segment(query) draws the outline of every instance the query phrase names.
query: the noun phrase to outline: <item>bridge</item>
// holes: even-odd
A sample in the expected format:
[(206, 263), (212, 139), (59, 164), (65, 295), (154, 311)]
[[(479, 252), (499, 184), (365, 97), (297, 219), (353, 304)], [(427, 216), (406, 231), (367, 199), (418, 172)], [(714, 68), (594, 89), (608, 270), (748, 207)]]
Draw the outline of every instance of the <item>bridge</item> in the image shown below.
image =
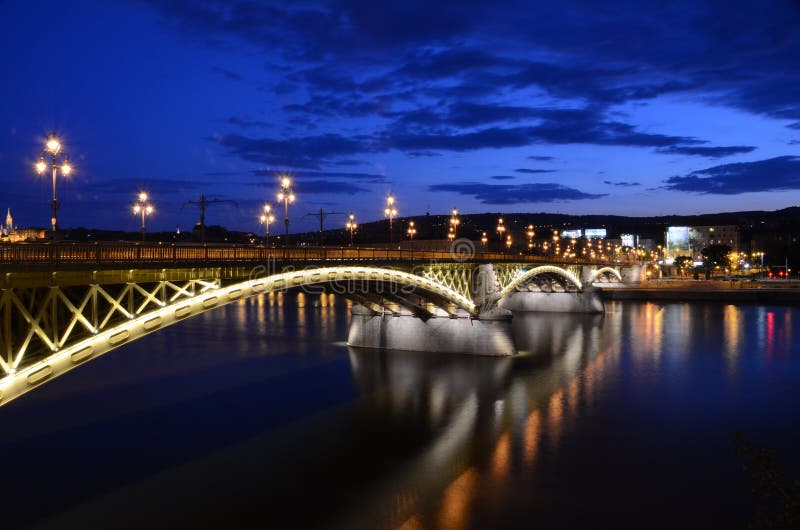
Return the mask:
[(635, 263), (559, 260), (551, 257), (509, 253), (476, 252), (473, 244), (462, 240), (449, 251), (345, 247), (304, 247), (276, 248), (254, 245), (88, 243), (15, 244), (0, 246), (0, 407), (43, 383), (136, 339), (215, 308), (251, 297), (291, 289), (336, 293), (354, 302), (349, 345), (414, 350), (453, 351), (495, 355), (515, 353), (514, 346), (495, 332), (516, 311), (603, 311), (593, 290), (596, 283), (635, 280), (639, 272)]

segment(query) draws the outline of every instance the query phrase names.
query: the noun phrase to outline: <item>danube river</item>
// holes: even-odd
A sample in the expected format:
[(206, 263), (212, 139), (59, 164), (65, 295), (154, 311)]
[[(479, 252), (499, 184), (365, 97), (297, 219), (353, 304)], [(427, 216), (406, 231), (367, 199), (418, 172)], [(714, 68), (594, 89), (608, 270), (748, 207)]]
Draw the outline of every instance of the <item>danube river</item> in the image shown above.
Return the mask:
[(776, 306), (609, 302), (605, 316), (532, 314), (514, 320), (513, 330), (521, 355), (503, 358), (349, 349), (345, 344), (349, 314), (347, 301), (330, 296), (289, 293), (256, 298), (209, 312), (114, 351), (0, 409), (3, 528), (242, 528), (250, 520), (265, 528), (459, 529), (464, 528), (742, 528), (751, 520), (755, 500), (732, 437), (737, 430), (754, 443), (779, 450), (782, 468), (796, 469), (800, 444), (800, 310)]

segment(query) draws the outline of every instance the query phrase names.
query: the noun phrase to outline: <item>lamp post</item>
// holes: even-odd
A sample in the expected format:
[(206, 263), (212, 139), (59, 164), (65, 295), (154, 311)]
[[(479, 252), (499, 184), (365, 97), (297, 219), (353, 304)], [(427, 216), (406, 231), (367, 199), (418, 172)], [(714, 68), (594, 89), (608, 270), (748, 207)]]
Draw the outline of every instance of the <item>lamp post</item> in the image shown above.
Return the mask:
[(45, 147), (41, 152), (39, 161), (36, 165), (36, 169), (39, 174), (44, 174), (47, 168), (45, 160), (45, 155), (49, 156), (51, 160), (52, 174), (52, 197), (51, 238), (55, 240), (58, 227), (57, 212), (58, 214), (57, 185), (57, 175), (59, 167), (59, 160), (62, 162), (60, 168), (63, 176), (66, 177), (70, 175), (72, 169), (69, 163), (66, 155), (62, 150), (61, 142), (55, 134), (51, 134), (46, 142)]
[(291, 179), (287, 176), (283, 176), (281, 179), (281, 185), (280, 190), (277, 196), (278, 201), (284, 202), (285, 208), (285, 246), (288, 246), (289, 232), (289, 204), (294, 202), (296, 200), (296, 196), (293, 192), (291, 185)]
[(146, 192), (140, 192), (137, 198), (137, 202), (133, 208), (133, 213), (136, 215), (141, 215), (141, 232), (142, 242), (145, 242), (145, 233), (146, 229), (145, 224), (145, 218), (153, 213), (154, 209), (152, 205), (148, 203), (148, 196)]
[(415, 222), (414, 221), (410, 221), (407, 230), (407, 234), (409, 238), (409, 239), (413, 240), (414, 236), (415, 236), (417, 231), (415, 226)]
[(260, 218), (260, 222), (265, 225), (265, 246), (267, 246), (269, 242), (269, 229), (270, 223), (274, 222), (275, 218), (271, 211), (271, 205), (266, 203), (263, 207), (263, 212)]
[(481, 241), (485, 251), (488, 244), (488, 239), (487, 234), (486, 232), (482, 232)]
[(449, 221), (450, 227), (450, 232), (452, 233), (452, 237), (447, 236), (452, 240), (457, 237), (457, 230), (460, 223), (460, 220), (458, 216), (458, 211), (455, 207), (452, 211), (451, 217)]
[(531, 223), (527, 228), (527, 232), (526, 234), (528, 238), (528, 247), (530, 252), (533, 252), (534, 242), (534, 238), (535, 234), (534, 227)]
[(511, 234), (508, 234), (506, 240), (506, 247), (510, 250), (512, 246), (513, 243)]
[[(559, 239), (560, 239), (558, 230), (554, 230), (553, 233), (553, 237), (552, 235), (554, 253), (557, 254), (560, 250)], [(591, 246), (591, 242), (589, 242), (589, 246)]]
[(355, 220), (355, 215), (351, 212), (348, 217), (348, 220), (346, 224), (346, 228), (350, 234), (350, 246), (353, 246), (353, 238), (354, 232), (357, 227)]
[(386, 196), (386, 206), (384, 212), (389, 220), (389, 242), (392, 243), (393, 241), (393, 218), (398, 214), (397, 210), (395, 206), (395, 197), (390, 194)]

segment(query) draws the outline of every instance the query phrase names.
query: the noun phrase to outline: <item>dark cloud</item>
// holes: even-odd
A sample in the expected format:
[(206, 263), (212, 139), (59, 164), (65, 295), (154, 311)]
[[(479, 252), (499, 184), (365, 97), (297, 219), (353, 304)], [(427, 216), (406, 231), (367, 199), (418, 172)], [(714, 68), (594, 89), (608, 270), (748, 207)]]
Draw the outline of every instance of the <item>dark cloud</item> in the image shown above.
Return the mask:
[(604, 180), (603, 183), (609, 185), (621, 187), (632, 187), (641, 186), (641, 183), (637, 182), (627, 181), (614, 181)]
[[(321, 179), (313, 179), (298, 181), (294, 184), (297, 194), (354, 194), (371, 191), (369, 189), (361, 185), (351, 182), (339, 180), (330, 180), (319, 178)], [(256, 186), (270, 188), (274, 187), (274, 183), (268, 182), (261, 182), (251, 184)]]
[(505, 175), (495, 175), (497, 176), (492, 176), (489, 178), (496, 180), (512, 180), (517, 177)]
[(532, 155), (527, 157), (528, 160), (539, 161), (550, 161), (554, 160), (555, 157), (549, 156), (536, 155)]
[(336, 134), (329, 134), (283, 139), (261, 138), (252, 138), (236, 134), (232, 134), (211, 138), (234, 154), (248, 161), (276, 166), (312, 169), (318, 169), (323, 161), (332, 160), (340, 157), (363, 153), (367, 151), (364, 142), (355, 137), (347, 137)]
[(296, 179), (299, 186), (305, 182), (303, 179), (322, 179), (326, 180), (330, 179), (345, 180), (361, 181), (365, 183), (379, 184), (387, 181), (387, 176), (376, 174), (349, 172), (321, 171), (299, 171), (295, 170), (287, 172), (283, 171), (265, 170), (256, 169), (250, 171), (250, 174), (261, 177), (270, 177), (277, 180), (279, 176), (285, 173)]
[(796, 122), (788, 125), (786, 126), (792, 129), (799, 130), (800, 130), (800, 122)]
[(701, 170), (695, 171), (685, 176), (675, 176), (667, 179), (664, 188), (670, 190), (692, 192), (704, 194), (731, 195), (753, 192), (796, 190), (800, 189), (800, 156), (782, 156), (775, 158), (752, 162), (736, 163), (716, 166)]
[(692, 155), (703, 156), (709, 158), (721, 158), (737, 154), (748, 153), (754, 151), (756, 147), (750, 146), (720, 146), (716, 147), (712, 146), (670, 146), (670, 147), (659, 149), (658, 153)]
[(225, 68), (215, 66), (210, 69), (214, 72), (222, 75), (230, 80), (239, 81), (243, 79), (240, 75), (233, 71)]
[(165, 178), (142, 178), (131, 181), (130, 179), (114, 179), (90, 182), (82, 185), (81, 188), (89, 193), (98, 192), (119, 195), (130, 195), (133, 201), (136, 194), (130, 190), (137, 191), (141, 189), (154, 194), (163, 195), (197, 190), (210, 184), (207, 182), (196, 180), (191, 181)]
[(523, 168), (519, 168), (514, 170), (515, 172), (529, 174), (533, 174), (550, 173), (555, 172), (558, 170), (548, 169), (535, 169)]
[(498, 184), (467, 183), (433, 184), (428, 189), (435, 192), (451, 192), (471, 196), (485, 204), (510, 204), (533, 203), (544, 203), (601, 198), (607, 194), (590, 194), (557, 183)]
[[(463, 152), (488, 148), (497, 149), (546, 144), (582, 144), (655, 148), (661, 153), (716, 158), (751, 152), (752, 146), (714, 146), (704, 139), (643, 129), (615, 112), (621, 105), (671, 94), (706, 103), (726, 106), (800, 123), (800, 72), (794, 66), (800, 50), (796, 29), (800, 23), (800, 8), (785, 0), (723, 3), (682, 0), (665, 4), (616, 0), (600, 8), (591, 2), (547, 3), (409, 0), (377, 4), (363, 0), (310, 0), (302, 3), (254, 2), (247, 0), (150, 2), (174, 28), (207, 45), (254, 48), (270, 53), (270, 63), (304, 100), (292, 100), (281, 109), (295, 116), (286, 121), (294, 126), (329, 131), (315, 136), (288, 131), (285, 138), (254, 139), (231, 134), (217, 139), (221, 146), (248, 161), (314, 170), (354, 156), (398, 150), (413, 156), (430, 156), (439, 151)], [(359, 118), (356, 135), (341, 129), (340, 118)], [(231, 123), (246, 128), (252, 122)]]
[(226, 123), (237, 126), (244, 129), (252, 128), (257, 127), (267, 127), (271, 125), (267, 122), (259, 120), (253, 120), (232, 116), (226, 120)]

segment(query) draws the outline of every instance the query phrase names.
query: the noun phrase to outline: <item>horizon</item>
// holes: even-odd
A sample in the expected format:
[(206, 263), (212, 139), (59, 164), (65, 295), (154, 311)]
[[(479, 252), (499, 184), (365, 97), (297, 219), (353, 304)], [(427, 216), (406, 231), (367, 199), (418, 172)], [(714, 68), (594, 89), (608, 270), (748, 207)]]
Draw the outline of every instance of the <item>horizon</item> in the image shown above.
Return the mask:
[(300, 6), (266, 2), (153, 2), (144, 0), (98, 6), (85, 0), (66, 4), (41, 1), (0, 4), (0, 52), (9, 75), (0, 89), (4, 126), (0, 131), (0, 179), (6, 200), (19, 226), (48, 226), (51, 183), (33, 170), (48, 133), (59, 133), (74, 168), (72, 177), (58, 180), (61, 226), (109, 226), (135, 232), (139, 223), (130, 210), (140, 189), (150, 193), (156, 211), (146, 222), (152, 231), (190, 230), (199, 216), (198, 208), (184, 205), (202, 195), (239, 202), (239, 208), (217, 204), (208, 209), (206, 223), (257, 233), (262, 203), (276, 203), (277, 174), (292, 173), (298, 200), (290, 209), (291, 232), (314, 231), (316, 210), (354, 212), (360, 223), (380, 219), (386, 193), (395, 194), (399, 217), (422, 216), (434, 206), (469, 213), (486, 212), (643, 216), (702, 215), (726, 211), (778, 210), (797, 203), (786, 196), (800, 189), (800, 75), (791, 69), (800, 51), (800, 3), (776, 0), (765, 6), (748, 4), (698, 5), (684, 0), (663, 8), (620, 1), (600, 7), (578, 3), (465, 5), (447, 2), (388, 4), (370, 11), (357, 2), (311, 1)]

